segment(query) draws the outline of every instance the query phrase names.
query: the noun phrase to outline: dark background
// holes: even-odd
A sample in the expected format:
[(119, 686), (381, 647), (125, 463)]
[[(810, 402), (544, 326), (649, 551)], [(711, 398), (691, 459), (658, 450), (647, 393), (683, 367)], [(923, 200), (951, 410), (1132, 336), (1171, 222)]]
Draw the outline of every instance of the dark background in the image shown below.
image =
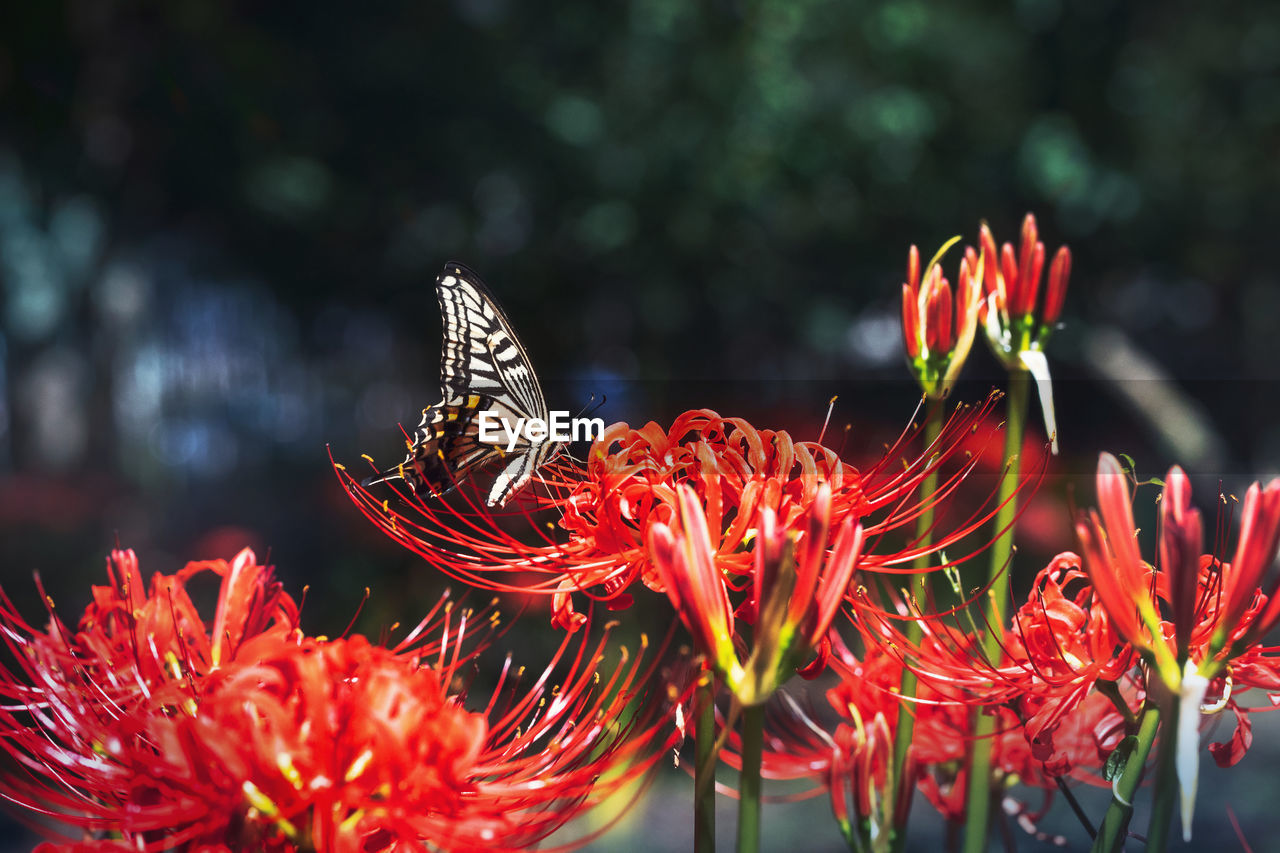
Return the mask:
[[(517, 2), (285, 3), (80, 1), (6, 4), (0, 33), (0, 582), (31, 613), (31, 573), (38, 570), (66, 615), (78, 612), (114, 541), (139, 550), (144, 571), (173, 571), (190, 558), (228, 557), (247, 543), (276, 564), (292, 591), (311, 583), (304, 623), (313, 632), (338, 633), (372, 586), (361, 624), (367, 631), (425, 610), (439, 581), (371, 529), (338, 490), (324, 446), (350, 465), (365, 451), (390, 464), (401, 453), (398, 429), (437, 397), (439, 321), (431, 284), (446, 259), (479, 269), (506, 307), (559, 408), (577, 409), (594, 393), (608, 393), (604, 418), (667, 422), (684, 407), (702, 405), (813, 439), (832, 394), (853, 455), (864, 456), (909, 421), (917, 393), (903, 369), (897, 303), (909, 244), (926, 255), (956, 232), (972, 242), (984, 217), (1002, 241), (1015, 239), (1024, 212), (1036, 211), (1049, 253), (1068, 242), (1076, 260), (1062, 328), (1051, 345), (1064, 455), (1053, 463), (1018, 571), (1028, 578), (1040, 557), (1071, 545), (1066, 498), (1074, 486), (1085, 500), (1098, 450), (1129, 452), (1147, 477), (1178, 461), (1194, 474), (1199, 503), (1280, 469), (1280, 434), (1275, 425), (1280, 319), (1274, 244), (1280, 220), (1280, 7), (1268, 3), (970, 2)], [(958, 398), (979, 400), (1003, 375), (979, 342)]]

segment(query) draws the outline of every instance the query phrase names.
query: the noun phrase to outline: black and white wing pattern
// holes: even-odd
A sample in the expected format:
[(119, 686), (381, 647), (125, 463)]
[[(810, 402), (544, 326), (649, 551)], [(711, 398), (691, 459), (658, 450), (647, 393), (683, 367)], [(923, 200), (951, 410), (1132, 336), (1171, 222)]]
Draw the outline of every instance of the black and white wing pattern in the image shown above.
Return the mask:
[(503, 458), (507, 462), (492, 485), (487, 501), (490, 506), (501, 506), (531, 479), (534, 472), (560, 449), (559, 443), (548, 439), (530, 440), (522, 434), (510, 435), (505, 427), (490, 428), (482, 438), (481, 412), (492, 426), (537, 418), (546, 423), (549, 417), (543, 394), (527, 354), (499, 305), (477, 274), (457, 263), (448, 263), (437, 280), (436, 289), (442, 317), (441, 402), (426, 408), (403, 463), (369, 482), (401, 477), (416, 493), (424, 488), (432, 495), (447, 493), (472, 469)]

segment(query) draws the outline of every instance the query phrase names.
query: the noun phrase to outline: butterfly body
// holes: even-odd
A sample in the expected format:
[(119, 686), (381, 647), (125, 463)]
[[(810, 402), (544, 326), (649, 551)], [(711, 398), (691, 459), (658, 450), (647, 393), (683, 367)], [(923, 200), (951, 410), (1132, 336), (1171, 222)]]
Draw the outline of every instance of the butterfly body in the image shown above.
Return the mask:
[[(479, 276), (460, 264), (449, 263), (437, 279), (436, 289), (442, 317), (441, 402), (426, 408), (402, 463), (370, 481), (402, 478), (416, 493), (424, 489), (433, 495), (445, 494), (473, 469), (501, 460), (506, 463), (494, 480), (486, 501), (491, 506), (502, 506), (531, 479), (536, 470), (560, 452), (562, 444), (549, 438), (533, 440), (506, 426), (537, 418), (546, 421), (549, 413), (535, 372), (509, 321)], [(501, 427), (482, 431), (482, 419)]]

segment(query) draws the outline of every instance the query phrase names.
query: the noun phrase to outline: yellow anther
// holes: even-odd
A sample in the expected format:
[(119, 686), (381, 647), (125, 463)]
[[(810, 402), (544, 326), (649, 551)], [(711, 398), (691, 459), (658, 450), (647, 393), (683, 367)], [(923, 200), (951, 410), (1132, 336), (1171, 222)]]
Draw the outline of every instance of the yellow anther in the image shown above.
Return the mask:
[(366, 749), (351, 764), (344, 777), (344, 781), (349, 782), (353, 781), (361, 775), (372, 760), (374, 756), (372, 750)]
[(303, 780), (292, 760), (292, 756), (286, 752), (279, 752), (276, 758), (277, 767), (285, 778), (291, 783), (296, 790), (302, 790), (304, 785)]

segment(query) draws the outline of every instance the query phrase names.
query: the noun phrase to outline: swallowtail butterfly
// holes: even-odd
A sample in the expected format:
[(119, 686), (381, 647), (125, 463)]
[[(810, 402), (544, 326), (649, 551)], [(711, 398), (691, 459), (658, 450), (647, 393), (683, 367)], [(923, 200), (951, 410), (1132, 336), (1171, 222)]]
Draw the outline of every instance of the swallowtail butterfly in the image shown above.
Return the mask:
[(548, 439), (532, 441), (521, 435), (511, 452), (506, 451), (510, 437), (504, 428), (493, 429), (501, 438), (494, 444), (481, 439), (479, 414), (486, 411), (515, 425), (517, 419), (548, 418), (548, 409), (528, 356), (505, 315), (479, 276), (461, 264), (447, 263), (435, 284), (442, 316), (441, 401), (425, 409), (403, 463), (366, 481), (366, 485), (400, 477), (417, 493), (425, 488), (431, 496), (449, 492), (470, 470), (502, 458), (507, 462), (495, 479), (486, 500), (490, 506), (502, 506), (531, 479), (536, 469), (556, 455), (562, 443)]

